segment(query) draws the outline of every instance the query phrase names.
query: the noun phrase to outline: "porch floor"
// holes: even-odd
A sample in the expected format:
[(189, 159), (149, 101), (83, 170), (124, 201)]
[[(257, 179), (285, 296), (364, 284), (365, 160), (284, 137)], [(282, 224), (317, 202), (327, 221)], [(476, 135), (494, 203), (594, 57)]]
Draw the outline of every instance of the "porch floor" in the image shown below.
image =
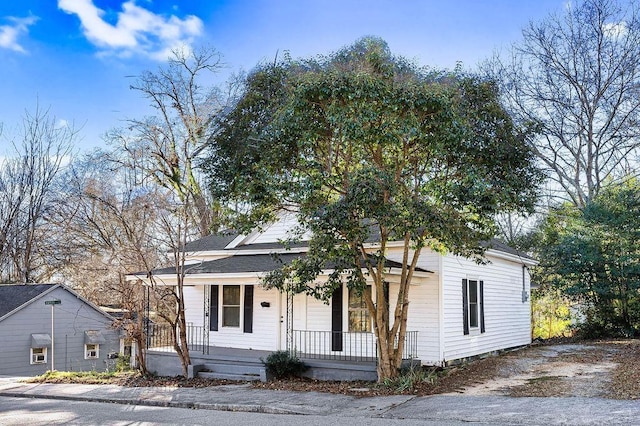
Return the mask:
[[(318, 359), (316, 354), (306, 358), (303, 354), (298, 354), (299, 359), (310, 367), (305, 376), (325, 380), (376, 380), (376, 361), (369, 358), (364, 360), (342, 359)], [(190, 354), (193, 364), (230, 364), (252, 366), (263, 366), (262, 362), (274, 351), (232, 348), (213, 346), (207, 348), (200, 345), (191, 345)], [(149, 354), (167, 355), (174, 354), (173, 348), (166, 347), (147, 348)]]
[[(210, 360), (217, 360), (232, 361), (254, 363), (260, 363), (264, 360), (275, 351), (233, 348), (214, 346), (203, 347), (202, 345), (191, 345), (189, 348), (191, 356), (195, 356)], [(377, 361), (373, 358), (353, 359), (338, 356), (332, 357), (319, 357), (318, 355), (312, 354), (305, 356), (305, 354), (298, 354), (299, 358), (306, 363), (319, 364), (361, 365), (371, 365), (375, 367)], [(147, 351), (162, 352), (174, 352), (172, 347), (160, 347), (156, 348), (148, 348)]]

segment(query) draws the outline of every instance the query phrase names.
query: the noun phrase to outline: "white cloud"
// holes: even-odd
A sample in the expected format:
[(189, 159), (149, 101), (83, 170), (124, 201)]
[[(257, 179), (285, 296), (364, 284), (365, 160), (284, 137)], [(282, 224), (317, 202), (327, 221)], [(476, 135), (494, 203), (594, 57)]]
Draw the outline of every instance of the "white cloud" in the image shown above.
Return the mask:
[(55, 127), (56, 129), (67, 128), (69, 127), (69, 123), (67, 120), (63, 119), (58, 119), (58, 120), (55, 125)]
[(9, 17), (5, 18), (13, 24), (0, 26), (0, 47), (9, 49), (26, 54), (26, 51), (18, 41), (19, 36), (28, 33), (28, 27), (36, 22), (38, 18), (34, 16), (23, 18)]
[(628, 29), (626, 22), (622, 21), (618, 23), (607, 23), (603, 25), (603, 31), (604, 35), (613, 38), (618, 38), (623, 36), (627, 33)]
[(191, 15), (181, 19), (173, 15), (167, 17), (152, 13), (147, 9), (137, 6), (134, 0), (127, 1), (122, 6), (122, 11), (118, 13), (115, 25), (104, 20), (105, 11), (94, 5), (92, 0), (58, 0), (58, 8), (69, 14), (75, 14), (79, 17), (85, 35), (90, 42), (103, 49), (103, 53), (113, 53), (123, 56), (129, 56), (142, 53), (152, 58), (163, 60), (167, 58), (167, 52), (176, 47), (188, 46), (192, 43), (194, 38), (200, 35), (203, 29), (203, 23), (198, 17)]

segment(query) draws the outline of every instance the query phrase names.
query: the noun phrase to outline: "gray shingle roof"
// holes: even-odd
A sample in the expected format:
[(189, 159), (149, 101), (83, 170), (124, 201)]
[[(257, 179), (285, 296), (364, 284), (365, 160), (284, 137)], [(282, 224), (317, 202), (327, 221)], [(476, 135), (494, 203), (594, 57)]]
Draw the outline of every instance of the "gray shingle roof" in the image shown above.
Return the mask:
[[(224, 250), (227, 245), (236, 238), (239, 234), (232, 231), (226, 231), (222, 233), (210, 235), (191, 242), (185, 245), (185, 252), (192, 252), (218, 250)], [(232, 250), (272, 250), (283, 249), (286, 247), (296, 248), (309, 246), (307, 241), (302, 241), (285, 244), (278, 242), (241, 245), (236, 247)], [(534, 258), (523, 252), (509, 246), (500, 240), (495, 238), (481, 243), (484, 247), (521, 257), (526, 259), (535, 260)], [(372, 234), (367, 241), (371, 243), (375, 242), (375, 235)]]
[(499, 251), (517, 256), (526, 259), (532, 260), (536, 260), (536, 259), (523, 252), (513, 248), (509, 246), (500, 240), (495, 238), (487, 242), (483, 243), (485, 247), (491, 249)]
[(224, 250), (227, 245), (236, 238), (239, 234), (233, 231), (224, 231), (217, 234), (213, 234), (188, 243), (184, 247), (186, 252), (192, 252), (216, 250)]
[(57, 284), (37, 284), (15, 285), (0, 285), (0, 318), (50, 289), (54, 287)]
[(254, 244), (240, 245), (232, 250), (275, 250), (289, 248), (293, 248), (308, 247), (308, 241), (300, 241), (298, 242), (288, 242), (285, 244), (280, 242), (266, 243), (258, 243)]
[[(272, 271), (280, 267), (284, 264), (289, 264), (295, 259), (305, 256), (305, 253), (287, 253), (274, 256), (270, 254), (246, 255), (238, 255), (216, 260), (212, 260), (190, 265), (185, 265), (185, 275), (212, 273), (230, 274), (233, 273), (250, 273), (267, 272)], [(176, 270), (175, 267), (157, 269), (152, 271), (152, 275), (160, 275), (175, 274)], [(402, 264), (387, 259), (384, 266), (394, 268), (400, 268)], [(416, 268), (417, 271), (424, 272), (432, 272), (421, 268)], [(333, 269), (333, 265), (327, 264), (325, 269)]]
[[(276, 260), (271, 254), (245, 255), (239, 255), (215, 260), (205, 261), (197, 264), (185, 265), (185, 273), (188, 275), (192, 274), (215, 273), (233, 273), (256, 272), (266, 272), (274, 270), (278, 268), (284, 263), (289, 263), (294, 259), (303, 256), (303, 253), (290, 253), (278, 255), (281, 262)], [(157, 269), (152, 271), (152, 275), (176, 274), (175, 266)]]

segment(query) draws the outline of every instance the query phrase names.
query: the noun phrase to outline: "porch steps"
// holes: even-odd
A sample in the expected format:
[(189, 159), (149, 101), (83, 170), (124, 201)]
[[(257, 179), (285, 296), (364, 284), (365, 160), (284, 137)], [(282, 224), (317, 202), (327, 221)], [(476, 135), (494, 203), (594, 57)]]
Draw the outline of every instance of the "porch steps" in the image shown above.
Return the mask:
[(197, 373), (198, 377), (206, 378), (231, 380), (238, 381), (255, 381), (257, 380), (266, 381), (266, 370), (264, 366), (261, 362), (254, 359), (242, 359), (236, 358), (234, 359), (223, 359), (209, 360), (203, 364)]

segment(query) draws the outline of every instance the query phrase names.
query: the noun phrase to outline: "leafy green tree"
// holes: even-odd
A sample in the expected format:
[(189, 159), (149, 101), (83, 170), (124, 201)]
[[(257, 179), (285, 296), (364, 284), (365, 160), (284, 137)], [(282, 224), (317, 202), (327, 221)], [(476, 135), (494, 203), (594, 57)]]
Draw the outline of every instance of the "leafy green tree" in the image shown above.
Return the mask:
[(572, 300), (582, 306), (585, 317), (584, 331), (592, 335), (637, 335), (640, 328), (640, 301), (638, 292), (640, 288), (640, 227), (637, 219), (640, 212), (640, 185), (637, 179), (631, 178), (623, 183), (603, 187), (599, 195), (581, 210), (567, 206), (552, 213), (546, 225), (544, 245), (541, 254), (541, 266), (548, 281), (558, 287)]
[[(539, 177), (526, 141), (528, 134), (516, 128), (498, 100), (497, 87), (491, 82), (463, 74), (429, 71), (391, 54), (384, 40), (364, 37), (353, 45), (328, 56), (300, 61), (285, 60), (257, 68), (248, 78), (244, 95), (218, 126), (208, 167), (214, 189), (237, 201), (247, 228), (271, 219), (276, 212), (286, 208), (296, 211), (303, 226), (312, 233), (307, 255), (267, 275), (265, 284), (294, 293), (304, 292), (325, 300), (343, 283), (363, 295), (378, 343), (378, 380), (397, 376), (401, 363), (409, 304), (410, 284), (423, 247), (481, 259), (483, 251), (480, 241), (494, 236), (494, 216), (501, 212), (531, 209)], [(392, 313), (385, 295), (385, 258), (390, 242), (402, 243), (403, 257), (401, 278)], [(316, 285), (316, 277), (330, 264), (333, 271), (324, 283)], [(375, 240), (373, 252), (367, 245)], [(372, 292), (364, 291), (372, 283)]]
[(570, 333), (571, 317), (570, 303), (562, 294), (558, 289), (550, 286), (543, 286), (532, 291), (532, 316), (533, 338), (549, 339), (555, 337), (563, 337)]

